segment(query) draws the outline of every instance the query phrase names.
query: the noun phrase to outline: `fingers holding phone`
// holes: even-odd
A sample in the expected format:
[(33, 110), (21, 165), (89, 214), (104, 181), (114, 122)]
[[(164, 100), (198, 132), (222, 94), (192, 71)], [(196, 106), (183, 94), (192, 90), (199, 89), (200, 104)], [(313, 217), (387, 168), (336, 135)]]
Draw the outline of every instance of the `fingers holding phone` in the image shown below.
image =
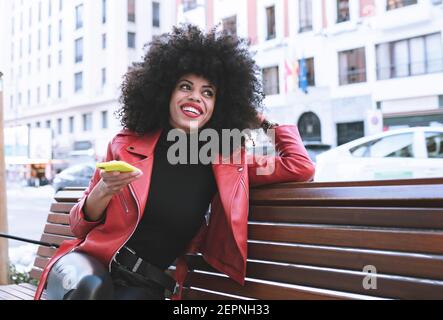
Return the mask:
[(112, 195), (120, 191), (125, 187), (142, 176), (142, 172), (139, 169), (121, 161), (112, 161), (107, 163), (101, 163), (97, 164), (97, 168), (101, 169), (100, 173), (101, 179), (101, 188), (104, 194), (108, 195)]

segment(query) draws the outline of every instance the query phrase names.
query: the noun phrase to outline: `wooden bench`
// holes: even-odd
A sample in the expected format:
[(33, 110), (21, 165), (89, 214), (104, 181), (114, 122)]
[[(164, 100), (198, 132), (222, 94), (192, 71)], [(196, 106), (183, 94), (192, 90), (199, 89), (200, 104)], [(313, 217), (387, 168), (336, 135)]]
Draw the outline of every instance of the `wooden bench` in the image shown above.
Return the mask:
[[(209, 267), (199, 255), (187, 256), (191, 270), (187, 278), (184, 299), (439, 299), (443, 299), (443, 179), (419, 179), (369, 182), (283, 184), (251, 189), (250, 204), (247, 280), (243, 287)], [(71, 188), (58, 192), (55, 196), (41, 240), (58, 244), (72, 236), (68, 223), (68, 212), (85, 189)], [(11, 285), (0, 287), (0, 299), (31, 299), (35, 288), (29, 285)], [(55, 250), (40, 246), (31, 274), (34, 279), (39, 279), (42, 271)], [(374, 278), (362, 270), (368, 266), (374, 266), (378, 275)], [(366, 283), (373, 286), (365, 289), (364, 282), (369, 279)]]

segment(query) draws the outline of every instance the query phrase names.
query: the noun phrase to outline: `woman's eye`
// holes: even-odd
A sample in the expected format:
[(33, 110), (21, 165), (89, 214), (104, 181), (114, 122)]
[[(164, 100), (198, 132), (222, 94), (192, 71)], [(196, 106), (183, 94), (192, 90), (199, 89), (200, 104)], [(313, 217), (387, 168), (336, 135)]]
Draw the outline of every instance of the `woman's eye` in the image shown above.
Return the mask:
[(181, 84), (180, 87), (180, 89), (189, 90), (191, 89), (190, 85), (186, 84)]
[(206, 95), (208, 97), (213, 97), (214, 95), (215, 94), (211, 91), (209, 90), (205, 90), (207, 91), (204, 91), (204, 95)]

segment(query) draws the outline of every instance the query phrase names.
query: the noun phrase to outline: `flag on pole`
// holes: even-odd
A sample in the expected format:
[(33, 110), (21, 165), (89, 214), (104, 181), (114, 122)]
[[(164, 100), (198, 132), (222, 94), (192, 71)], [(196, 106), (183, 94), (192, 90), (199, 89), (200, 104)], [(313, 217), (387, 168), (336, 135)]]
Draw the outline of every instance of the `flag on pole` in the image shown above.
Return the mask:
[(296, 62), (292, 62), (289, 60), (285, 60), (285, 93), (292, 92), (296, 91), (296, 90), (298, 86), (298, 72), (299, 74), (298, 67), (298, 63)]
[(306, 94), (308, 93), (308, 87), (307, 70), (306, 61), (304, 57), (300, 60), (299, 69), (299, 86), (302, 91)]

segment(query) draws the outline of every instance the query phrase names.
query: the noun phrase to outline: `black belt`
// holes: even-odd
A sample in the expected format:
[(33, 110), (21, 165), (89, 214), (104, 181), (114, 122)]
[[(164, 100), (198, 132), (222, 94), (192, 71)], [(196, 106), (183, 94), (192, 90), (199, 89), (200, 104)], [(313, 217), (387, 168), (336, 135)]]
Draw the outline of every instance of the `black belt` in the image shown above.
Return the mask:
[(117, 253), (117, 254), (113, 261), (118, 265), (124, 267), (130, 271), (138, 274), (158, 284), (164, 288), (169, 292), (168, 296), (175, 294), (178, 287), (176, 281), (159, 268), (147, 262), (136, 255), (135, 251), (125, 246)]

